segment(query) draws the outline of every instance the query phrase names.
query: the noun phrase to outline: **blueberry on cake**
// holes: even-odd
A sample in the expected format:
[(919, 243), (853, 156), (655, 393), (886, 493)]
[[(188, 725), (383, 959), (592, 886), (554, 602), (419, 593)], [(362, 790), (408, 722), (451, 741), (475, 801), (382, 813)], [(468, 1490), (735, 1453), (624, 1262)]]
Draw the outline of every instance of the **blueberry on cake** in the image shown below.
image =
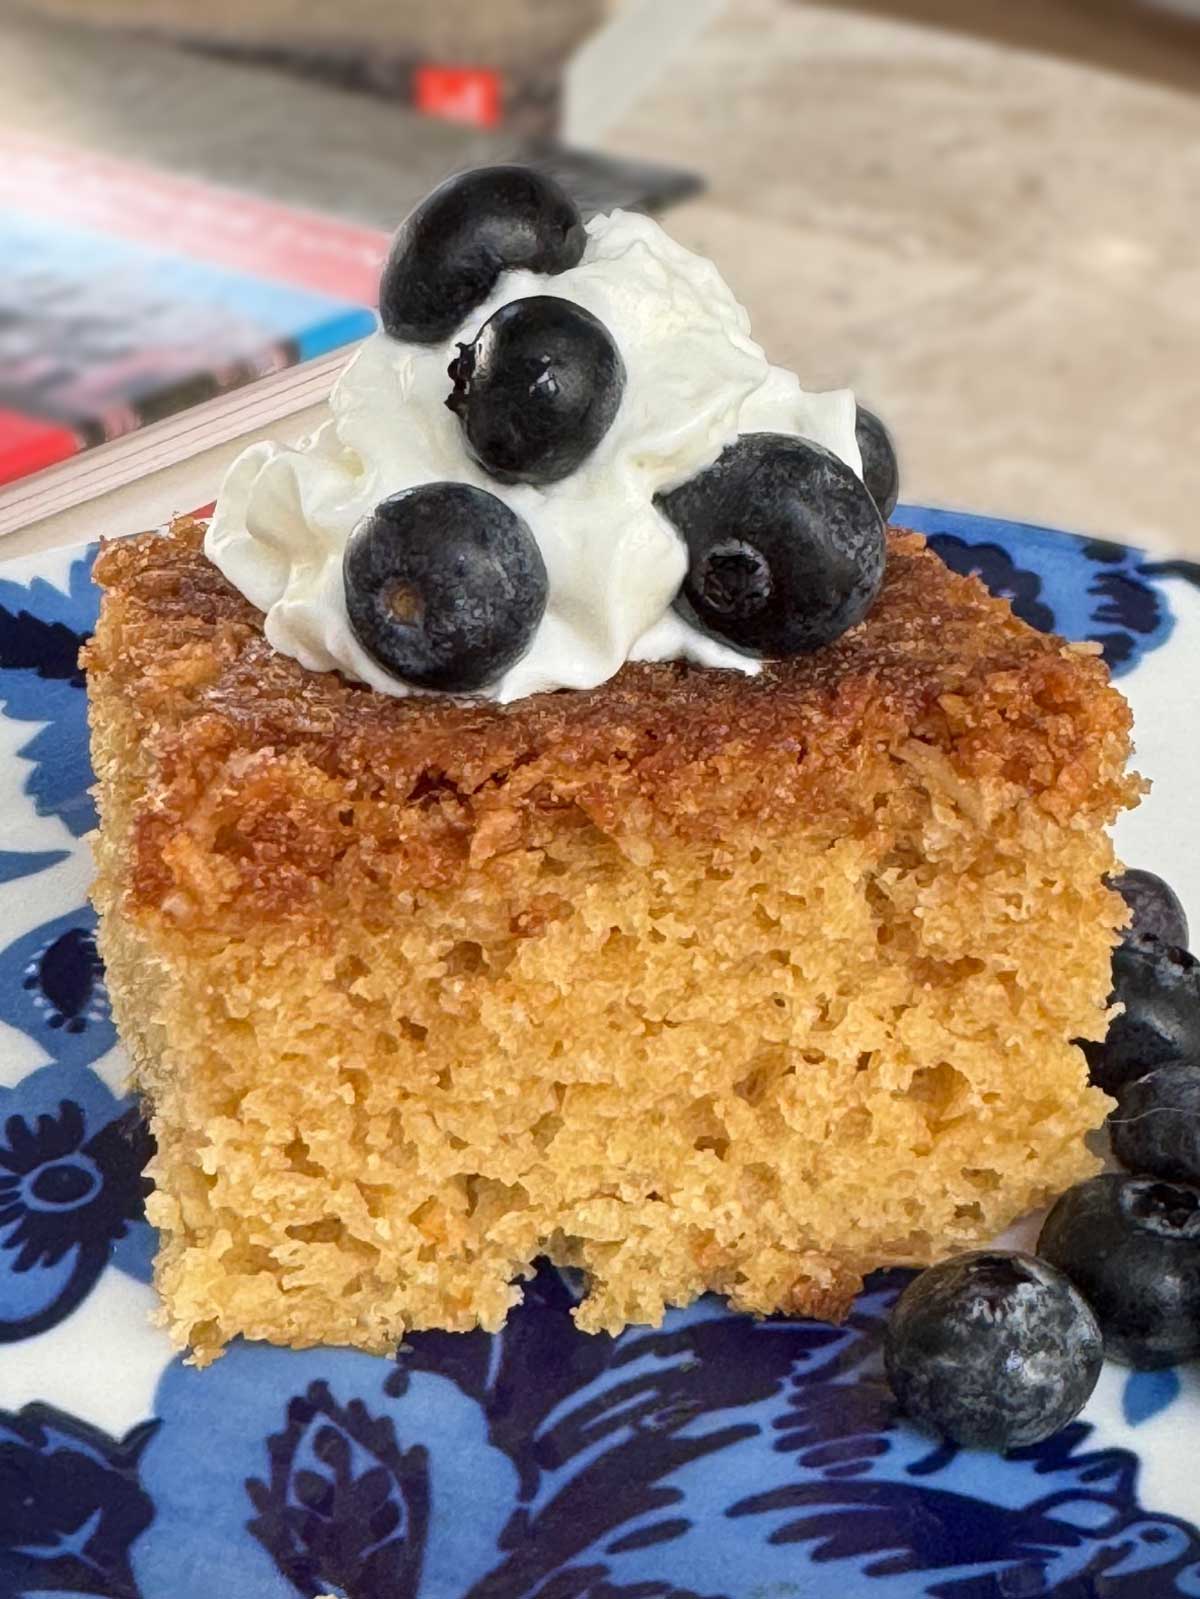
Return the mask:
[(388, 1350), (410, 1329), (500, 1327), (539, 1255), (583, 1272), (579, 1327), (611, 1333), (714, 1289), (745, 1310), (838, 1317), (874, 1266), (929, 1262), (979, 1242), (1096, 1168), (1083, 1140), (1107, 1110), (1075, 1040), (1102, 1037), (1120, 899), (1104, 885), (1114, 857), (1104, 828), (1138, 793), (1126, 770), (1130, 716), (1097, 657), (1029, 629), (975, 580), (953, 574), (912, 534), (889, 528), (896, 469), (883, 429), (848, 393), (808, 394), (751, 340), (746, 316), (715, 270), (644, 217), (617, 212), (586, 223), (551, 181), (512, 166), (467, 173), (435, 192), (399, 230), (381, 284), (381, 325), (340, 379), (328, 424), (298, 450), (255, 444), (231, 467), (212, 518), (106, 545), (96, 567), (104, 606), (87, 658), (101, 815), (95, 892), (113, 1005), (157, 1139), (151, 1214), (162, 1234), (157, 1276), (172, 1334), (204, 1362), (234, 1336)]

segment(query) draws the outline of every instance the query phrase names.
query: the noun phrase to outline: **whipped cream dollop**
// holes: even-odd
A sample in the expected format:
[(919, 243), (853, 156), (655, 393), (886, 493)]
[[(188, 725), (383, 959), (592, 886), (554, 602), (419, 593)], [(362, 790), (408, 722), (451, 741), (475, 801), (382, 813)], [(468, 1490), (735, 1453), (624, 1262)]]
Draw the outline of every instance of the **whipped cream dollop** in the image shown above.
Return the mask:
[[(652, 501), (713, 463), (738, 434), (767, 431), (802, 436), (828, 448), (861, 476), (852, 392), (807, 393), (790, 371), (772, 366), (750, 335), (748, 316), (710, 261), (680, 246), (647, 216), (619, 211), (591, 219), (580, 264), (553, 277), (511, 270), (444, 344), (410, 345), (376, 332), (353, 357), (331, 395), (331, 420), (296, 449), (263, 442), (249, 447), (228, 470), (206, 538), (206, 554), (264, 616), (268, 643), (313, 671), (335, 670), (396, 697), (418, 691), (391, 675), (359, 644), (348, 619), (342, 576), (343, 551), (354, 526), (385, 497), (420, 484), (446, 480), (468, 483), (497, 496), (524, 520), (541, 550), (550, 581), (547, 608), (528, 652), (483, 694), (502, 703), (544, 690), (595, 687), (614, 675), (625, 661), (685, 660), (754, 674), (760, 663), (698, 631), (671, 608), (688, 566), (684, 541)], [(449, 362), (501, 305), (526, 296), (549, 293), (576, 302), (605, 324), (626, 366), (626, 385), (614, 422), (592, 454), (568, 478), (542, 486), (499, 484), (470, 459), (457, 418), (446, 406)]]

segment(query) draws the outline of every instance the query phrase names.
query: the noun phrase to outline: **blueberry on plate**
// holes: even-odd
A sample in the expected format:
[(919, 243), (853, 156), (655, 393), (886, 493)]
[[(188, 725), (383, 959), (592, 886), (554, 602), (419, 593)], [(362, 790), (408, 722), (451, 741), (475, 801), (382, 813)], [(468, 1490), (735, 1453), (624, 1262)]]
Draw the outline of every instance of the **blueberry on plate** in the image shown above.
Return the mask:
[(1187, 947), (1189, 933), (1187, 921), (1181, 902), (1167, 883), (1154, 873), (1143, 869), (1131, 869), (1110, 878), (1107, 883), (1124, 898), (1131, 912), (1131, 921), (1124, 937), (1152, 937), (1167, 945)]
[(437, 482), (405, 490), (384, 500), (357, 525), (348, 541), (343, 562), (345, 597), (351, 627), (365, 650), (389, 672), (408, 683), (435, 691), (472, 692), (497, 679), (528, 650), (545, 609), (549, 583), (540, 551), (525, 523), (495, 496), (461, 483)]
[(396, 232), (380, 281), (379, 308), (383, 330), (393, 338), (433, 344), (449, 337), (468, 314), (489, 296), (502, 272), (521, 268), (538, 273), (557, 274), (580, 262), (586, 235), (577, 207), (555, 179), (522, 165), (497, 165), (475, 169), (446, 180), (417, 206)]
[(964, 1446), (997, 1450), (1034, 1444), (1056, 1433), (1079, 1413), (1095, 1387), (1103, 1360), (1102, 1337), (1090, 1308), (1065, 1276), (1035, 1257), (1020, 1253), (980, 1251), (959, 1255), (921, 1273), (903, 1292), (891, 1312), (885, 1339), (885, 1362), (889, 1382), (903, 1410), (917, 1426)]
[(1121, 1001), (1125, 1011), (1113, 1019), (1103, 1041), (1083, 1041), (1082, 1047), (1090, 1065), (1092, 1082), (1114, 1096), (1127, 1082), (1170, 1060), (1200, 1057), (1200, 965), (1185, 949), (1161, 943), (1156, 937), (1128, 936), (1114, 952), (1112, 963), (1113, 987), (1111, 1002)]
[(459, 417), (470, 455), (498, 481), (543, 484), (567, 477), (595, 448), (609, 428), (618, 409), (625, 384), (625, 367), (609, 332), (593, 314), (568, 300), (552, 296), (534, 296), (512, 301), (497, 310), (448, 368), (454, 387), (445, 404)]
[(875, 502), (881, 516), (886, 522), (895, 509), (899, 491), (899, 471), (895, 449), (889, 432), (879, 417), (865, 407), (859, 405), (856, 410), (855, 433), (862, 459), (863, 481)]
[(1121, 1090), (1117, 1108), (1108, 1118), (1113, 1153), (1131, 1172), (1200, 1187), (1200, 1059), (1167, 1063), (1126, 1084)]
[(1200, 1355), (1200, 1190), (1156, 1179), (1108, 1173), (1073, 1187), (1060, 1197), (1046, 1219), (1038, 1243), (1038, 1253), (1070, 1278), (1091, 1306), (1103, 1333), (1106, 1355), (1142, 1370), (1163, 1367)]
[(882, 585), (886, 547), (883, 521), (862, 480), (835, 455), (809, 440), (784, 434), (745, 434), (724, 450), (715, 464), (676, 489), (655, 497), (657, 506), (681, 533), (688, 547), (689, 567), (674, 608), (693, 625), (746, 653), (782, 657), (814, 650), (833, 642), (866, 614)]

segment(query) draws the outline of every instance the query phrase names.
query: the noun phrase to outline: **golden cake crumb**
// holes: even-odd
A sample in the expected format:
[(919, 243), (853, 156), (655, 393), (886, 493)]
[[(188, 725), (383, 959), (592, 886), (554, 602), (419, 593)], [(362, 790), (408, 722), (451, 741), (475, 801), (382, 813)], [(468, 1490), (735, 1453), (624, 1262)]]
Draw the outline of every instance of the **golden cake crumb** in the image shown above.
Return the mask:
[(892, 532), (884, 593), (867, 621), (819, 654), (768, 666), (758, 678), (673, 664), (630, 665), (597, 690), (539, 695), (505, 706), (428, 696), (398, 701), (276, 655), (262, 637), (261, 618), (202, 555), (202, 525), (183, 519), (170, 532), (107, 544), (95, 569), (105, 597), (95, 639), (86, 651), (100, 811), (95, 896), (115, 1013), (158, 1139), (150, 1213), (163, 1235), (157, 1275), (174, 1338), (207, 1361), (233, 1336), (389, 1350), (408, 1328), (498, 1328), (539, 1253), (586, 1273), (580, 1327), (614, 1332), (712, 1288), (743, 1309), (838, 1317), (873, 1266), (925, 1262), (978, 1243), (1096, 1166), (1082, 1142), (1107, 1109), (1071, 1039), (1104, 1034), (1110, 950), (1125, 907), (1101, 882), (1114, 857), (1104, 828), (1140, 791), (1126, 771), (1130, 714), (1099, 659), (1028, 628), (976, 581), (953, 574), (912, 534)]

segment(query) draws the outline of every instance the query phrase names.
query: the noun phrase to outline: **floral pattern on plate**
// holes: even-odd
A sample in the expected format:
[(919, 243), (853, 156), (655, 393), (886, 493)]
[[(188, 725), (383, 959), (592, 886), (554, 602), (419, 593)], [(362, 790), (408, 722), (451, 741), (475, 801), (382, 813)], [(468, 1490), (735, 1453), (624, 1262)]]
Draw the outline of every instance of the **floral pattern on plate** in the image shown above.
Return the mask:
[[(844, 1327), (739, 1317), (711, 1298), (615, 1339), (577, 1334), (569, 1317), (578, 1290), (570, 1275), (542, 1267), (501, 1335), (412, 1335), (389, 1360), (342, 1349), (295, 1351), (242, 1343), (204, 1372), (187, 1366), (146, 1323), (146, 1283), (154, 1244), (143, 1214), (151, 1140), (133, 1104), (112, 1092), (121, 1072), (87, 898), (86, 832), (92, 825), (83, 682), (75, 657), (96, 616), (90, 550), (0, 567), (0, 1443), (0, 1596), (90, 1594), (122, 1599), (316, 1599), (666, 1599), (878, 1593), (881, 1599), (1200, 1595), (1200, 1488), (1191, 1459), (1200, 1430), (1200, 1377), (1195, 1369), (1137, 1374), (1109, 1366), (1083, 1418), (1043, 1445), (995, 1457), (938, 1445), (905, 1424), (881, 1375), (880, 1329), (905, 1273), (879, 1274)], [(1166, 838), (1155, 864), (1172, 876), (1172, 838), (1194, 795), (1155, 729), (1177, 728), (1200, 663), (1200, 569), (1117, 546), (960, 514), (909, 508), (900, 519), (923, 530), (948, 564), (978, 574), (1031, 624), (1097, 642), (1135, 704), (1165, 797), (1154, 799)]]

